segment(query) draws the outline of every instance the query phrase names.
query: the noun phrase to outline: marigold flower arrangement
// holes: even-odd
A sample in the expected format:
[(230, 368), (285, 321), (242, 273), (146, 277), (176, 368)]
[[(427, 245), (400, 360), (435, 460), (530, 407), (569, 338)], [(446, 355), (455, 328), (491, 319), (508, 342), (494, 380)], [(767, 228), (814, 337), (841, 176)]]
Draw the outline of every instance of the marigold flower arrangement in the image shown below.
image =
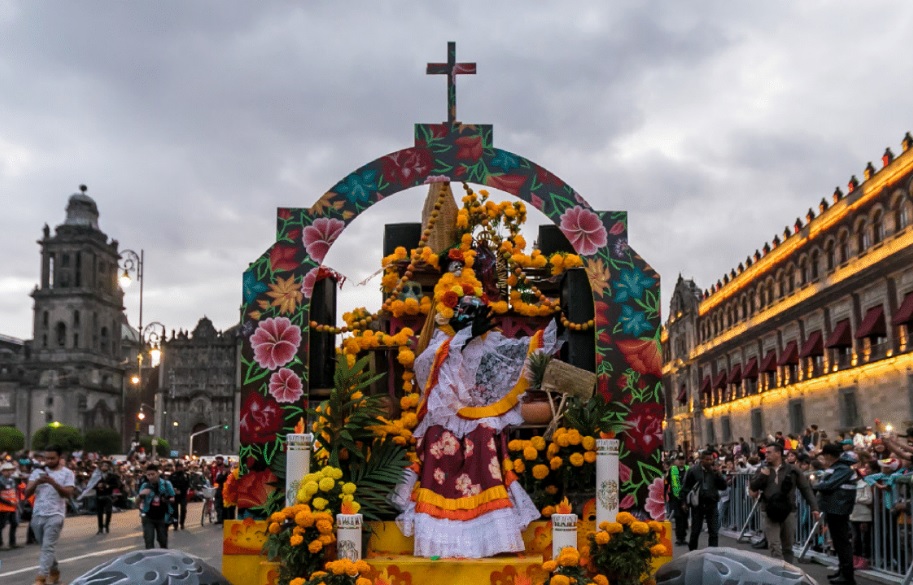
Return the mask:
[(664, 556), (668, 554), (666, 547), (659, 542), (659, 536), (663, 529), (661, 524), (655, 521), (645, 522), (638, 520), (629, 512), (618, 512), (615, 522), (603, 522), (598, 526), (598, 530), (589, 536), (591, 556), (590, 569), (605, 577), (614, 585), (635, 585), (641, 583), (642, 579), (651, 577), (653, 557)]
[(358, 512), (360, 505), (355, 499), (354, 495), (357, 488), (354, 483), (343, 481), (343, 471), (338, 467), (326, 466), (318, 472), (306, 474), (300, 482), (296, 498), (298, 503), (306, 504), (316, 511), (325, 511), (333, 515), (340, 512), (343, 505), (347, 503), (353, 514)]
[(262, 552), (272, 561), (279, 561), (279, 585), (289, 585), (295, 580), (310, 575), (323, 564), (325, 553), (324, 548), (335, 541), (334, 516), (326, 511), (315, 511), (306, 504), (298, 503), (270, 515), (267, 527), (267, 539)]
[(586, 585), (592, 583), (606, 584), (593, 580), (588, 577), (586, 569), (586, 558), (574, 547), (564, 547), (555, 559), (545, 561), (542, 566), (543, 570), (549, 573), (549, 579), (545, 582), (549, 585)]
[(323, 570), (313, 572), (308, 579), (298, 578), (292, 580), (288, 585), (372, 585), (372, 581), (364, 575), (370, 572), (370, 565), (364, 560), (353, 561), (349, 559), (340, 559), (333, 561), (327, 562)]
[(557, 478), (549, 467), (546, 452), (547, 444), (544, 438), (539, 435), (527, 440), (513, 439), (508, 444), (508, 450), (511, 457), (503, 463), (506, 469), (515, 473), (519, 482), (545, 517), (549, 517), (555, 512), (554, 506), (560, 498), (560, 490), (556, 482)]
[(548, 465), (555, 475), (554, 481), (566, 491), (585, 490), (590, 489), (594, 486), (592, 479), (595, 475), (596, 449), (596, 440), (594, 436), (584, 434), (576, 428), (559, 427), (554, 433), (546, 451)]

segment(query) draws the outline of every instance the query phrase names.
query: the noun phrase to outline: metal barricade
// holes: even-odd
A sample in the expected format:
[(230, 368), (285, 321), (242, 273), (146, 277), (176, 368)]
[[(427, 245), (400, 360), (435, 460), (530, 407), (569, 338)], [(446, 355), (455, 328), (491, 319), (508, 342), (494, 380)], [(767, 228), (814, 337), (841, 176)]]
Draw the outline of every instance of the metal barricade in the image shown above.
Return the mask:
[[(873, 569), (897, 575), (903, 575), (908, 572), (913, 558), (913, 532), (911, 532), (911, 521), (909, 504), (911, 500), (911, 476), (896, 478), (882, 489), (876, 487), (873, 491), (872, 555), (869, 566)], [(897, 504), (902, 509), (895, 508)]]
[(729, 508), (729, 526), (723, 526), (724, 529), (732, 527), (739, 531), (739, 540), (750, 537), (761, 530), (760, 515), (755, 506), (756, 500), (749, 495), (748, 487), (752, 474), (748, 473), (737, 472), (730, 474), (732, 479), (730, 497), (728, 504)]

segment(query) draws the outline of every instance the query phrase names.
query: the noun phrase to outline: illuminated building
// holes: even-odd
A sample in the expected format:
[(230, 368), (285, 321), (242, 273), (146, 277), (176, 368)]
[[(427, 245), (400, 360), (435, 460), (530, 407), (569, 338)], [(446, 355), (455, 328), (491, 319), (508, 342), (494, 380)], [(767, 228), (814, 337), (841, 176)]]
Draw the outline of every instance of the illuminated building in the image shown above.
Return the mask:
[(667, 401), (666, 443), (669, 448), (680, 445), (688, 449), (750, 437), (762, 438), (777, 431), (800, 434), (812, 423), (829, 433), (872, 424), (876, 418), (902, 429), (913, 421), (913, 353), (910, 339), (913, 308), (913, 139), (907, 132), (899, 156), (886, 149), (879, 171), (869, 162), (861, 182), (852, 176), (845, 193), (840, 189), (806, 213), (703, 293), (692, 281), (679, 278), (671, 299), (670, 316), (663, 331), (665, 388)]

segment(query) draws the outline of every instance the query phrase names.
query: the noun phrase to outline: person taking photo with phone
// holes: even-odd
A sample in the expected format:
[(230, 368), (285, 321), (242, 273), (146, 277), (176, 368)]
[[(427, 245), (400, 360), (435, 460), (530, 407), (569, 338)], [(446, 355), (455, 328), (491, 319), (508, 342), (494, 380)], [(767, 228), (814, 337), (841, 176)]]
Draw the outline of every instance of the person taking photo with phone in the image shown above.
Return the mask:
[(65, 518), (67, 502), (75, 490), (75, 475), (65, 464), (60, 446), (48, 445), (44, 451), (44, 465), (37, 467), (32, 472), (25, 490), (25, 498), (35, 495), (32, 513), (31, 528), (40, 547), (39, 564), (35, 585), (57, 584), (61, 581), (55, 549), (61, 533)]

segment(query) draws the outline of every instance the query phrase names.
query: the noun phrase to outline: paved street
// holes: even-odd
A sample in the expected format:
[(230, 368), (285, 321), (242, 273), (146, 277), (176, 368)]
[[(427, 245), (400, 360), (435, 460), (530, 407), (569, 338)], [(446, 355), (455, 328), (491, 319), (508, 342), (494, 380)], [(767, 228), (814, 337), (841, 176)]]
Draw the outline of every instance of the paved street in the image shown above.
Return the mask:
[[(60, 563), (63, 580), (67, 582), (108, 560), (130, 551), (144, 549), (139, 516), (135, 509), (113, 514), (110, 534), (96, 535), (97, 523), (95, 515), (67, 517), (57, 549), (57, 557)], [(221, 526), (213, 525), (199, 526), (202, 503), (193, 503), (189, 505), (186, 531), (169, 532), (169, 548), (182, 550), (198, 556), (215, 567), (221, 568)], [(30, 545), (16, 550), (0, 549), (0, 583), (7, 585), (31, 583), (37, 568), (38, 546)], [(24, 526), (20, 526), (17, 535), (17, 543), (24, 544), (26, 538)], [(7, 534), (3, 534), (5, 546), (7, 543)]]

